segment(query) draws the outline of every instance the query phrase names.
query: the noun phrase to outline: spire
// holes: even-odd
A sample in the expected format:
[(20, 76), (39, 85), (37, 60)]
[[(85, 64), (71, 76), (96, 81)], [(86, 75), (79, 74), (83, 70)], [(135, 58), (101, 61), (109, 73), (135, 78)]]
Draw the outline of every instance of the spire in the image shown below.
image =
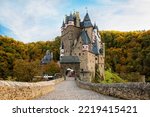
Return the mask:
[(89, 16), (88, 12), (87, 12), (84, 18), (84, 21), (91, 21)]
[(68, 24), (68, 17), (70, 16), (65, 15), (65, 24)]
[(88, 12), (87, 12), (82, 23), (83, 27), (87, 28), (88, 27), (92, 27), (93, 26), (90, 19)]
[(75, 9), (73, 13), (73, 18), (76, 18), (76, 14)]
[(62, 27), (65, 27), (65, 24), (63, 19)]
[(98, 25), (97, 27), (96, 23), (94, 23), (94, 27), (93, 28), (98, 30)]
[(73, 16), (71, 12), (68, 20), (69, 21), (73, 21)]

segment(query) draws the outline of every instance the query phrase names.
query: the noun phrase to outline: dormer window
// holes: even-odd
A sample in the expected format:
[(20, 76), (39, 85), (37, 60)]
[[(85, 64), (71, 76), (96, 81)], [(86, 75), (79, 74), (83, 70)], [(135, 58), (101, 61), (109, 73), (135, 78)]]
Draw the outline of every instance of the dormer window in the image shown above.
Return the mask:
[(83, 45), (82, 48), (82, 50), (88, 50), (89, 46), (87, 45)]

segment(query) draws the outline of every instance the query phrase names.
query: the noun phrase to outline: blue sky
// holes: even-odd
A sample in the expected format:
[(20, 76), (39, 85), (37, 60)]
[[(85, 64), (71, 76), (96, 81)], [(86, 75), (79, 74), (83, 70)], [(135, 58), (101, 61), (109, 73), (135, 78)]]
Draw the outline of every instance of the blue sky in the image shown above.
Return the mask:
[(150, 4), (150, 0), (0, 0), (0, 25), (2, 25), (10, 29), (14, 33), (15, 37), (19, 37), (16, 39), (27, 43), (27, 42), (40, 41), (44, 41), (54, 39), (55, 37), (60, 35), (60, 28), (65, 15), (69, 14), (75, 10), (75, 11), (79, 11), (81, 16), (81, 20), (82, 20), (86, 12), (85, 7), (87, 7), (91, 19), (93, 23), (96, 22), (100, 30), (118, 30), (122, 31), (141, 30), (146, 30), (150, 29), (150, 7), (149, 9)]

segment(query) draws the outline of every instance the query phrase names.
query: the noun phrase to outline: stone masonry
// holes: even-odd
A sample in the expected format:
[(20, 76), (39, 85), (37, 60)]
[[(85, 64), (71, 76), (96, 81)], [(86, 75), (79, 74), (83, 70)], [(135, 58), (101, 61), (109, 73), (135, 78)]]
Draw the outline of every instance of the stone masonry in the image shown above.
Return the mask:
[[(66, 15), (61, 28), (61, 36), (60, 55), (60, 62), (61, 64), (62, 57), (65, 56), (71, 56), (78, 57), (80, 61), (80, 69), (79, 67), (80, 72), (88, 72), (94, 79), (95, 75), (96, 68), (95, 65), (99, 66), (97, 68), (99, 72), (99, 75), (103, 80), (105, 76), (104, 73), (104, 67), (105, 49), (105, 44), (102, 42), (101, 37), (99, 34), (99, 32), (98, 28), (96, 24), (93, 25), (90, 19), (88, 12), (86, 14), (82, 22), (80, 18), (79, 12), (74, 12), (72, 15), (72, 13), (68, 16)], [(91, 81), (91, 79), (81, 79), (84, 80), (89, 80), (90, 83)]]
[(78, 79), (77, 81), (77, 85), (82, 88), (95, 91), (102, 94), (111, 96), (124, 99), (136, 100), (140, 99), (143, 100), (149, 100), (150, 98), (150, 84), (148, 83), (121, 83), (105, 84), (98, 84), (94, 83), (84, 82)]
[(46, 81), (34, 83), (28, 83), (20, 82), (4, 81), (0, 81), (0, 100), (24, 100), (36, 98), (42, 95), (44, 95), (54, 90), (55, 83), (56, 84), (64, 80), (61, 78), (62, 79), (58, 79), (51, 81)]

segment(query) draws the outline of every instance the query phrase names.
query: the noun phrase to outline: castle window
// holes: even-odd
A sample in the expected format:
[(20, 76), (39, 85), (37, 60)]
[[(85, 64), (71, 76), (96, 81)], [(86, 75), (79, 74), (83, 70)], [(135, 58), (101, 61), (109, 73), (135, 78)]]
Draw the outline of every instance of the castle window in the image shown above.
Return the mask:
[(94, 59), (97, 60), (97, 58)]
[(84, 53), (81, 54), (84, 55)]
[(81, 56), (81, 53), (79, 53), (79, 56)]

